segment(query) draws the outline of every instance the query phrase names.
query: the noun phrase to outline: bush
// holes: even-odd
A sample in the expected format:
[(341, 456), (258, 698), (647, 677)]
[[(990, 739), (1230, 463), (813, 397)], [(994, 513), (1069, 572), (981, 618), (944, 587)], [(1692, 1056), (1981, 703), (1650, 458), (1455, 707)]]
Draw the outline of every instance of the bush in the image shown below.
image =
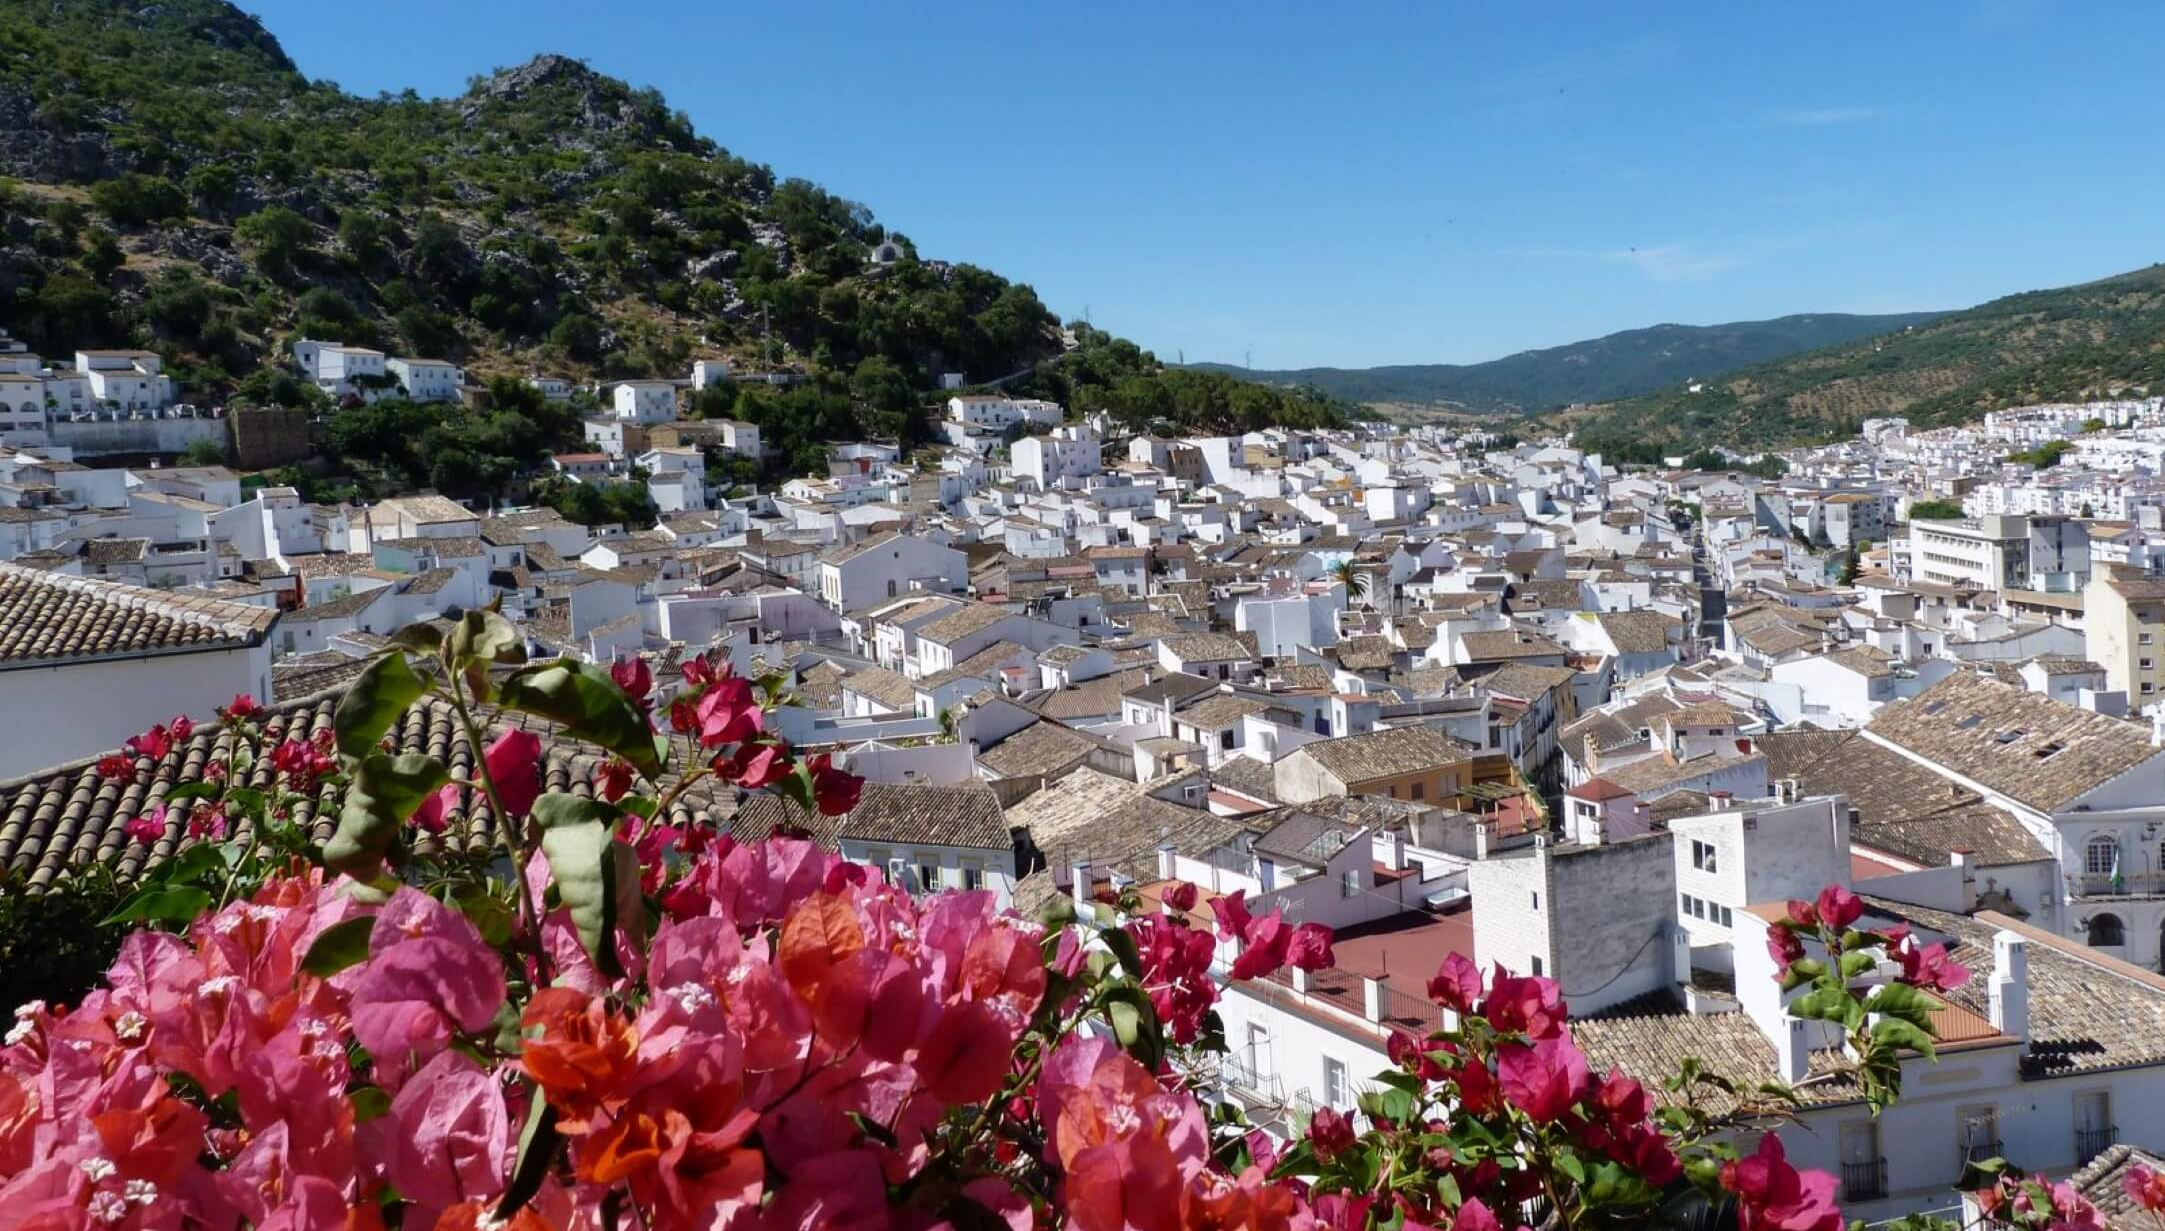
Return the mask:
[(90, 197), (94, 206), (114, 221), (127, 225), (140, 225), (183, 217), (187, 208), (187, 197), (180, 187), (162, 177), (131, 173), (112, 179), (99, 181), (91, 186)]

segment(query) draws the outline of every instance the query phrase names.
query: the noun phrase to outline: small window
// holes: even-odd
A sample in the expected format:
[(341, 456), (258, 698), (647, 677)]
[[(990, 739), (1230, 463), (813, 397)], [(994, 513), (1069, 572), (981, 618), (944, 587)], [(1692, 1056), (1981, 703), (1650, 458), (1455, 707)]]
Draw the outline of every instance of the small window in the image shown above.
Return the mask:
[(1540, 977), (1544, 975), (1544, 964), (1541, 956), (1536, 955), (1531, 957), (1531, 974), (1536, 977)]
[(1687, 894), (1680, 894), (1679, 908), (1680, 914), (1690, 914), (1693, 899), (1691, 895)]
[(1221, 749), (1230, 750), (1235, 747), (1236, 733), (1233, 729), (1227, 729), (1220, 734), (1220, 743)]
[(2052, 741), (2038, 748), (2033, 751), (2033, 756), (2040, 760), (2048, 759), (2064, 750), (2064, 745), (2057, 741)]
[(1981, 715), (1970, 714), (1957, 721), (1957, 728), (1965, 730), (1973, 729), (1982, 724), (1983, 719)]
[(1716, 848), (1710, 843), (1694, 839), (1691, 843), (1692, 862), (1695, 869), (1711, 873), (1718, 871)]
[(921, 887), (926, 892), (933, 892), (943, 887), (945, 882), (942, 868), (936, 863), (920, 863), (917, 869)]
[(1537, 891), (1530, 894), (1531, 904), (1531, 909), (1535, 911), (1540, 911), (1540, 896)]
[(1719, 915), (1719, 924), (1725, 928), (1733, 926), (1733, 914), (1731, 908), (1725, 906), (1717, 907)]
[(1346, 1066), (1342, 1061), (1326, 1056), (1323, 1060), (1324, 1092), (1326, 1103), (1335, 1108), (1346, 1106), (1351, 1102)]
[(977, 860), (964, 860), (961, 865), (961, 875), (962, 887), (966, 890), (976, 890), (982, 888), (984, 883), (984, 870), (982, 862)]
[(1410, 785), (1411, 797), (1414, 800), (1421, 800), (1425, 798), (1425, 783), (1421, 782), (1416, 782)]
[(2138, 644), (2147, 646), (2153, 644), (2153, 633), (2145, 631), (2138, 634)]
[(1995, 737), (1995, 742), (2001, 745), (2008, 745), (2017, 742), (2026, 737), (2026, 730), (2019, 728), (2013, 728), (1998, 733)]
[(1361, 871), (1357, 869), (1351, 869), (1344, 872), (1341, 878), (1342, 896), (1348, 898), (1357, 897), (1363, 890)]

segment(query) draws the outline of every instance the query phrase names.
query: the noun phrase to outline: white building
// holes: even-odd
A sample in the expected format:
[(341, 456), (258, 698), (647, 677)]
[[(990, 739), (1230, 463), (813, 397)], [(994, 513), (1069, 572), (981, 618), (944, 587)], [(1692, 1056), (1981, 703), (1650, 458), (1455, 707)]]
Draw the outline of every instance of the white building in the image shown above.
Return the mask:
[(674, 421), (678, 415), (676, 386), (673, 382), (662, 380), (633, 380), (620, 382), (614, 388), (612, 407), (614, 416), (622, 421), (643, 425)]
[(400, 384), (409, 400), (417, 402), (457, 401), (464, 381), (462, 369), (444, 360), (395, 357), (385, 361), (385, 370)]

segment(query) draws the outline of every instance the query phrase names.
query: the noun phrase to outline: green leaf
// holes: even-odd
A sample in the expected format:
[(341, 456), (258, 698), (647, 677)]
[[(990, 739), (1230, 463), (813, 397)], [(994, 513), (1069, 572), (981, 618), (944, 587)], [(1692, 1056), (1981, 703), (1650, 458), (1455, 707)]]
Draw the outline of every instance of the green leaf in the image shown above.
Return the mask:
[(1937, 1060), (1932, 1037), (1924, 1030), (1910, 1022), (1897, 1017), (1888, 1016), (1877, 1019), (1872, 1027), (1871, 1036), (1874, 1043), (1913, 1050), (1929, 1060)]
[(403, 753), (393, 756), (378, 752), (360, 759), (345, 797), (337, 830), (324, 848), (325, 864), (358, 880), (373, 880), (405, 821), (421, 806), (422, 802), (450, 779), (443, 762), (421, 753)]
[(347, 757), (360, 758), (370, 755), (399, 716), (427, 690), (427, 683), (413, 671), (403, 652), (393, 651), (377, 657), (356, 679), (335, 709), (333, 721), (338, 750)]
[(389, 640), (393, 645), (426, 653), (439, 652), (445, 636), (433, 623), (420, 622), (403, 626), (390, 635)]
[(613, 938), (620, 933), (637, 946), (645, 941), (644, 901), (640, 894), (638, 858), (632, 848), (614, 837), (612, 826), (597, 819), (570, 821), (564, 818), (575, 810), (564, 804), (552, 805), (546, 818), (541, 806), (553, 798), (569, 799), (575, 804), (593, 804), (570, 796), (545, 796), (536, 804), (535, 817), (543, 824), (542, 849), (550, 867), (553, 882), (590, 956), (603, 974), (613, 979), (623, 973)]
[(454, 899), (455, 906), (476, 928), (486, 944), (501, 948), (511, 938), (515, 918), (513, 909), (480, 886), (467, 886)]
[(374, 916), (359, 916), (333, 925), (319, 933), (310, 946), (302, 964), (303, 972), (321, 977), (329, 977), (362, 961), (368, 955), (369, 941), (376, 920)]
[(1821, 987), (1791, 1002), (1788, 1007), (1789, 1013), (1798, 1018), (1845, 1022), (1855, 997), (1845, 989)]
[(1164, 1053), (1164, 1042), (1159, 1022), (1147, 995), (1139, 986), (1123, 985), (1107, 989), (1104, 995), (1108, 1020), (1120, 1045), (1148, 1069), (1155, 1071)]
[(522, 669), (504, 682), (499, 700), (504, 707), (540, 716), (563, 725), (571, 735), (610, 750), (651, 777), (661, 770), (661, 758), (646, 718), (601, 668), (566, 658)]
[(162, 802), (170, 804), (190, 799), (217, 795), (219, 785), (210, 781), (198, 780), (175, 785), (168, 789), (161, 798)]
[(1139, 955), (1139, 950), (1133, 935), (1124, 928), (1114, 927), (1100, 932), (1100, 938), (1119, 961), (1130, 978), (1141, 979), (1144, 975), (1144, 968)]
[(380, 1117), (388, 1112), (392, 1099), (386, 1091), (377, 1086), (361, 1086), (351, 1091), (348, 1097), (354, 1108), (356, 1124), (365, 1123)]
[(603, 801), (560, 792), (552, 792), (538, 797), (530, 811), (530, 818), (544, 831), (556, 828), (588, 824), (614, 825), (620, 814), (619, 809)]
[(177, 925), (191, 922), (211, 906), (212, 898), (208, 891), (189, 885), (166, 885), (146, 889), (133, 897), (102, 922), (101, 927), (130, 922), (147, 922)]
[(1846, 979), (1853, 979), (1876, 969), (1879, 959), (1876, 952), (1869, 950), (1857, 950), (1843, 953), (1840, 964), (1841, 974)]
[(494, 1212), (494, 1218), (499, 1222), (507, 1220), (523, 1208), (536, 1194), (552, 1169), (562, 1141), (556, 1125), (556, 1113), (537, 1089), (530, 1089), (530, 1110), (521, 1134), (516, 1158), (509, 1182)]
[(443, 646), (446, 663), (453, 671), (462, 671), (477, 663), (518, 664), (526, 662), (525, 639), (514, 624), (493, 610), (475, 609), (464, 612)]
[(1828, 969), (1825, 963), (1819, 959), (1801, 958), (1791, 963), (1782, 980), (1782, 986), (1785, 991), (1790, 990), (1825, 976)]
[(1935, 1001), (1917, 988), (1906, 984), (1890, 983), (1879, 986), (1866, 1002), (1866, 1008), (1870, 1013), (1897, 1018), (1928, 1033), (1932, 1032), (1931, 1013), (1936, 1006)]

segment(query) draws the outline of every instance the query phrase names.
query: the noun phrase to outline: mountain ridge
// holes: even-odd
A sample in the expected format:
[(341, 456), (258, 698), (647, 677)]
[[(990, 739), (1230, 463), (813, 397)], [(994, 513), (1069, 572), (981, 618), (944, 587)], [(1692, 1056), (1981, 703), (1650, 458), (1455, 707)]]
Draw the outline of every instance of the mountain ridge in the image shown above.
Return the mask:
[(1582, 439), (1617, 453), (1677, 442), (1714, 443), (1751, 447), (1846, 437), (1866, 418), (1902, 415), (1925, 427), (1959, 423), (1996, 408), (2027, 403), (2111, 396), (2165, 387), (2165, 263), (2072, 285), (2010, 294), (1894, 333), (1862, 338), (1745, 367), (1704, 380), (1698, 392), (1674, 387), (1590, 407), (1583, 414), (1536, 419), (1536, 426), (1569, 427)]
[(1709, 325), (1654, 324), (1551, 347), (1536, 348), (1473, 364), (1394, 364), (1361, 368), (1319, 367), (1252, 371), (1219, 362), (1186, 365), (1279, 385), (1312, 387), (1348, 401), (1448, 407), (1480, 413), (1539, 411), (1573, 404), (1608, 401), (1854, 338), (1890, 332), (1944, 315), (1938, 311), (1894, 314), (1796, 313), (1774, 318)]

